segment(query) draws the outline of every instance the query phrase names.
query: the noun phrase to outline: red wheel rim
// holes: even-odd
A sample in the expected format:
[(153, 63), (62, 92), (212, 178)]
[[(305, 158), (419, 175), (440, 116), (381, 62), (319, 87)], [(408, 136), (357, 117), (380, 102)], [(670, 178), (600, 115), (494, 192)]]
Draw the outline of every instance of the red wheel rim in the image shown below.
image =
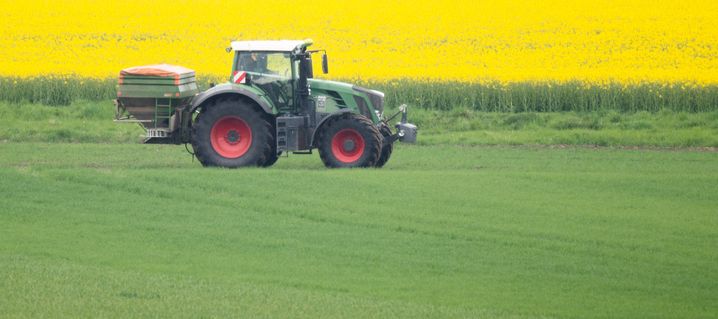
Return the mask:
[(347, 128), (341, 130), (334, 135), (332, 139), (332, 152), (335, 158), (341, 162), (346, 163), (350, 163), (359, 159), (364, 152), (365, 144), (364, 138), (356, 130)]
[(240, 117), (234, 116), (225, 116), (215, 122), (211, 129), (210, 136), (211, 145), (218, 154), (226, 158), (237, 158), (243, 156), (250, 148), (252, 141), (252, 132), (250, 127)]

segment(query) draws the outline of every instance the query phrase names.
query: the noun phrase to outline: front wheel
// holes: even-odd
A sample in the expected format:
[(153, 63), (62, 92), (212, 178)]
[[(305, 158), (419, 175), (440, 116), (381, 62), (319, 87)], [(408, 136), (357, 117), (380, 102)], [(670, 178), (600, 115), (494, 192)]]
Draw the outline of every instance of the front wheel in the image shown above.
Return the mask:
[[(391, 156), (393, 149), (393, 143), (388, 143), (382, 147), (380, 156), (375, 166), (379, 168), (383, 167), (388, 161)], [(391, 136), (392, 134), (391, 130), (386, 124), (382, 124), (379, 130), (385, 140)]]
[(245, 104), (238, 100), (221, 100), (212, 105), (207, 106), (198, 116), (193, 126), (192, 135), (192, 146), (199, 161), (205, 166), (218, 166), (232, 168), (247, 166), (261, 166), (269, 160), (272, 154), (272, 146), (275, 141), (271, 129), (271, 124), (251, 105)]
[(320, 156), (325, 165), (332, 168), (365, 167), (375, 166), (379, 158), (383, 139), (381, 134), (374, 124), (367, 118), (363, 116), (355, 114), (346, 114), (331, 120), (321, 130), (319, 140), (319, 150)]

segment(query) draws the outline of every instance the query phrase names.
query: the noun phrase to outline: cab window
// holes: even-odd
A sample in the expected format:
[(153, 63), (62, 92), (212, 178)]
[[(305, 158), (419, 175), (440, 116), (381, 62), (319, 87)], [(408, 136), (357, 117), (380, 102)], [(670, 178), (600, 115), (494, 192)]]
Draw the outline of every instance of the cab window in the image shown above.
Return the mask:
[(238, 59), (238, 70), (254, 73), (276, 75), (285, 78), (291, 78), (291, 65), (289, 53), (244, 52), (240, 52)]

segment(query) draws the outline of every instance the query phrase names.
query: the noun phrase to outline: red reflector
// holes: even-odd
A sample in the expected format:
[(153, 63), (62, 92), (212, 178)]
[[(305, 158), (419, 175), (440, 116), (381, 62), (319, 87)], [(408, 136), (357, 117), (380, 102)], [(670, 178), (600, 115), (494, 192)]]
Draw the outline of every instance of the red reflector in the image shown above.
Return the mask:
[(178, 97), (180, 96), (180, 93), (176, 93), (175, 96)]
[(175, 75), (174, 79), (174, 83), (175, 85), (179, 85), (179, 75)]

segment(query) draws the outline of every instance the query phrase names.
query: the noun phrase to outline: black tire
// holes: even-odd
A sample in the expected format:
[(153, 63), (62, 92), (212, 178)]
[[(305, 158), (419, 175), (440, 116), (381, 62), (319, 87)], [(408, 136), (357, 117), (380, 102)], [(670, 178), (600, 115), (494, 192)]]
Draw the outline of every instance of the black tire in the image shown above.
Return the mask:
[(379, 158), (383, 139), (378, 129), (368, 118), (357, 114), (348, 113), (330, 120), (322, 128), (319, 135), (319, 145), (318, 146), (321, 159), (327, 167), (334, 168), (369, 167), (374, 166)]
[[(281, 152), (278, 152), (278, 153), (275, 151), (269, 154), (273, 154), (260, 166), (264, 167), (269, 167), (276, 163), (276, 162), (281, 154)], [(275, 148), (276, 150), (276, 145)]]
[[(192, 130), (192, 145), (196, 156), (203, 166), (217, 166), (231, 168), (250, 166), (262, 166), (271, 158), (272, 150), (275, 140), (271, 124), (260, 110), (253, 105), (237, 100), (223, 99), (203, 108), (202, 112), (196, 118)], [(251, 138), (245, 138), (251, 134)]]
[[(375, 167), (380, 168), (386, 164), (390, 157), (393, 151), (393, 142), (382, 146), (381, 153), (378, 160), (375, 165)], [(392, 135), (391, 129), (385, 124), (382, 124), (379, 129), (380, 132), (385, 140)]]
[[(271, 150), (268, 156), (263, 163), (260, 164), (260, 166), (265, 167), (269, 167), (275, 164), (282, 152), (277, 152), (276, 140), (270, 144)], [(276, 134), (276, 129), (275, 125), (276, 121), (275, 117), (271, 116), (266, 116), (265, 120), (271, 125), (270, 129), (273, 133), (272, 135)]]

